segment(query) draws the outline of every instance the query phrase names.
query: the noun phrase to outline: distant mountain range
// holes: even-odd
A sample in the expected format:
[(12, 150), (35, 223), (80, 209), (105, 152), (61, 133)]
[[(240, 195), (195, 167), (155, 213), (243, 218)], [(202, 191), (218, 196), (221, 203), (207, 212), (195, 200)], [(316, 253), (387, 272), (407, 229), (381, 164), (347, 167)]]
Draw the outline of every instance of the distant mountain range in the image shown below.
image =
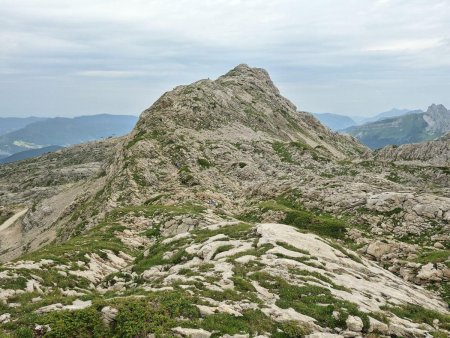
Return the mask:
[(352, 118), (344, 115), (335, 114), (331, 113), (316, 113), (314, 114), (313, 114), (321, 123), (330, 128), (330, 129), (335, 131), (342, 130), (355, 125), (358, 124)]
[(0, 158), (6, 158), (18, 153), (24, 152), (18, 157), (40, 153), (27, 151), (45, 148), (51, 146), (57, 146), (62, 147), (109, 137), (124, 135), (131, 131), (138, 119), (137, 116), (100, 114), (102, 115), (83, 116), (72, 118), (64, 118), (60, 117), (52, 118), (26, 118), (22, 119), (14, 118), (2, 118), (0, 122), (4, 123), (1, 130), (13, 130), (0, 136)]
[(402, 109), (393, 108), (391, 110), (377, 114), (374, 116), (366, 118), (364, 118), (357, 124), (365, 124), (367, 123), (379, 121), (390, 118), (398, 117), (411, 114), (418, 113), (422, 113), (423, 111), (422, 110), (418, 110)]
[(45, 120), (48, 118), (34, 117), (19, 118), (15, 117), (7, 117), (5, 118), (0, 118), (0, 135), (3, 135), (14, 131), (22, 128), (32, 123)]
[(60, 146), (49, 146), (47, 147), (46, 147), (35, 149), (28, 150), (16, 153), (7, 157), (3, 158), (0, 159), (0, 164), (10, 163), (22, 160), (39, 156), (47, 153), (56, 151), (64, 148)]
[(388, 111), (380, 113), (370, 117), (350, 116), (340, 114), (328, 113), (312, 113), (321, 123), (325, 125), (329, 128), (334, 131), (340, 131), (349, 128), (353, 126), (362, 125), (367, 123), (379, 121), (384, 119), (417, 113), (421, 113), (424, 111), (420, 110), (400, 109), (394, 108)]
[(442, 105), (432, 104), (426, 112), (416, 111), (408, 112), (400, 116), (384, 119), (378, 121), (366, 123), (362, 125), (349, 127), (343, 131), (355, 137), (363, 143), (373, 149), (380, 148), (389, 145), (400, 145), (410, 143), (416, 143), (435, 139), (443, 135), (450, 130), (450, 112)]

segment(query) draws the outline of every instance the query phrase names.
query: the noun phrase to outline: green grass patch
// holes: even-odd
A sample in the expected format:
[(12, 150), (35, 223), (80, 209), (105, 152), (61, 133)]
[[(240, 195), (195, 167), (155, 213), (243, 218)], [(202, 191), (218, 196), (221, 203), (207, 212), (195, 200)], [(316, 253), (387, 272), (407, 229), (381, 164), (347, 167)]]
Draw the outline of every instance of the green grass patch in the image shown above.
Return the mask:
[(175, 215), (191, 214), (198, 215), (204, 211), (204, 207), (198, 205), (192, 204), (166, 205), (155, 204), (150, 205), (136, 206), (129, 206), (121, 208), (118, 208), (111, 212), (107, 219), (107, 220), (111, 221), (115, 221), (125, 216), (130, 214), (136, 216), (143, 216), (147, 218), (151, 218), (155, 216), (165, 214), (172, 215), (177, 216)]
[(21, 259), (26, 260), (38, 261), (42, 259), (50, 259), (58, 263), (67, 264), (78, 261), (78, 260), (88, 262), (86, 255), (94, 253), (101, 254), (102, 251), (109, 250), (116, 254), (121, 251), (131, 255), (135, 255), (135, 251), (123, 244), (114, 234), (117, 232), (123, 231), (125, 227), (115, 224), (102, 223), (80, 235), (73, 237), (62, 243), (49, 245), (35, 252), (22, 256)]
[[(275, 303), (282, 308), (293, 308), (298, 312), (316, 319), (321, 326), (333, 328), (338, 327), (343, 328), (348, 315), (352, 315), (360, 317), (363, 321), (364, 325), (363, 331), (367, 332), (369, 325), (368, 315), (360, 311), (357, 305), (353, 303), (335, 298), (328, 289), (314, 285), (299, 286), (289, 284), (282, 278), (273, 276), (263, 272), (258, 272), (249, 276), (254, 280), (258, 281), (260, 285), (279, 295), (279, 300)], [(341, 314), (338, 319), (333, 317), (333, 311), (337, 311)]]
[(292, 163), (294, 162), (291, 154), (288, 150), (285, 144), (284, 144), (280, 142), (275, 142), (271, 145), (273, 149), (283, 162)]
[(386, 176), (386, 180), (387, 179), (393, 182), (398, 183), (402, 183), (402, 179), (397, 172), (391, 172)]
[(0, 214), (0, 225), (4, 223), (7, 220), (14, 215), (14, 213), (10, 211), (5, 212), (1, 213)]
[(229, 251), (230, 250), (234, 248), (234, 246), (230, 244), (226, 245), (223, 245), (217, 248), (217, 249), (214, 254), (212, 259), (217, 255), (223, 252)]
[(351, 259), (359, 263), (364, 265), (364, 263), (361, 259), (361, 258), (352, 253), (348, 251), (347, 250), (347, 249), (335, 242), (327, 241), (326, 243), (331, 246), (335, 249), (339, 251)]
[(0, 289), (10, 289), (14, 290), (25, 289), (26, 287), (27, 279), (21, 276), (16, 277), (18, 278), (6, 278), (0, 279)]
[(292, 251), (306, 255), (310, 255), (309, 251), (301, 249), (298, 248), (287, 243), (283, 242), (276, 242), (276, 244), (288, 250)]
[(261, 203), (262, 210), (265, 211), (270, 210), (281, 211), (285, 213), (285, 218), (283, 219), (283, 223), (294, 226), (302, 231), (314, 233), (318, 235), (336, 239), (345, 239), (345, 236), (347, 225), (344, 220), (337, 219), (327, 214), (317, 214), (307, 210), (300, 205), (299, 204), (295, 205), (290, 201), (284, 198), (278, 198), (277, 200), (269, 201)]
[(203, 158), (199, 158), (197, 159), (197, 163), (201, 168), (206, 169), (208, 169), (213, 166), (212, 165), (207, 159)]
[(450, 315), (427, 309), (418, 305), (408, 304), (409, 305), (395, 307), (387, 306), (381, 307), (382, 310), (390, 311), (399, 317), (403, 318), (407, 318), (417, 323), (425, 323), (433, 326), (433, 320), (438, 318), (440, 325), (441, 329), (450, 330)]
[(267, 243), (257, 247), (255, 245), (255, 247), (249, 250), (243, 251), (229, 257), (228, 258), (229, 261), (233, 261), (238, 258), (244, 256), (250, 255), (251, 256), (260, 257), (265, 254), (267, 253), (267, 251), (273, 248), (273, 244)]
[(198, 184), (198, 183), (195, 178), (190, 169), (187, 165), (183, 165), (179, 170), (178, 172), (179, 178), (182, 184), (189, 186), (193, 186)]
[(195, 320), (200, 316), (199, 311), (194, 305), (194, 299), (186, 293), (179, 291), (167, 292), (151, 294), (144, 298), (131, 298), (127, 300), (120, 300), (115, 304), (119, 311), (115, 321), (114, 331), (114, 336), (119, 337), (144, 337), (151, 333), (164, 337), (172, 335), (171, 328), (177, 326), (181, 320), (177, 318), (183, 318), (186, 320)]
[(153, 226), (153, 227), (144, 231), (143, 234), (144, 235), (148, 238), (157, 238), (161, 236), (161, 232), (159, 226)]
[(76, 311), (55, 311), (44, 315), (38, 319), (38, 323), (49, 325), (52, 329), (44, 335), (46, 337), (56, 338), (65, 337), (106, 337), (109, 331), (102, 321), (100, 311), (93, 307)]
[[(172, 328), (181, 325), (185, 322), (195, 322), (200, 316), (199, 310), (195, 306), (196, 299), (184, 292), (179, 290), (148, 294), (141, 298), (136, 297), (120, 298), (107, 301), (102, 300), (95, 302), (92, 307), (86, 309), (74, 311), (60, 311), (47, 314), (34, 318), (35, 322), (44, 325), (49, 324), (52, 330), (45, 335), (45, 337), (122, 337), (126, 338), (145, 337), (150, 333), (154, 333), (158, 337), (169, 337), (173, 336)], [(116, 308), (118, 312), (113, 324), (109, 326), (104, 325), (101, 319), (101, 309), (106, 305)], [(21, 328), (27, 328), (27, 325), (20, 325)]]
[[(184, 241), (182, 240), (167, 244), (157, 243), (151, 247), (147, 256), (145, 256), (142, 254), (137, 257), (134, 264), (133, 269), (134, 272), (141, 273), (146, 270), (153, 266), (164, 265), (175, 265), (188, 260), (192, 258), (191, 255), (187, 254), (184, 249), (179, 249), (179, 245)], [(164, 259), (165, 254), (171, 251), (176, 251), (170, 258)]]
[(148, 184), (144, 176), (141, 174), (137, 172), (133, 172), (132, 175), (133, 179), (136, 183), (139, 186), (143, 187), (148, 185)]
[(232, 225), (228, 225), (215, 230), (204, 229), (198, 230), (191, 232), (195, 238), (196, 242), (202, 242), (211, 237), (215, 236), (219, 234), (223, 234), (233, 239), (243, 239), (248, 238), (251, 233), (252, 225), (245, 223), (239, 223)]
[(320, 273), (315, 271), (311, 271), (294, 268), (290, 268), (289, 271), (290, 273), (298, 276), (307, 277), (312, 277), (319, 280), (324, 282), (330, 285), (335, 289), (348, 292), (351, 292), (351, 290), (343, 286), (335, 284), (331, 279), (324, 275)]
[(256, 211), (250, 211), (252, 212), (247, 212), (242, 214), (236, 215), (234, 217), (239, 220), (245, 222), (253, 223), (257, 223), (261, 221), (261, 217), (259, 215), (258, 216)]
[(152, 205), (130, 206), (114, 209), (95, 227), (70, 239), (63, 243), (55, 244), (50, 245), (29, 255), (25, 255), (24, 259), (36, 260), (43, 259), (51, 259), (61, 263), (77, 260), (87, 261), (85, 255), (94, 252), (100, 255), (103, 250), (110, 250), (116, 253), (122, 251), (131, 255), (135, 255), (135, 251), (122, 243), (114, 234), (118, 232), (122, 231), (126, 228), (118, 224), (119, 220), (128, 215), (141, 216), (148, 218), (152, 218), (158, 215), (168, 215), (173, 216), (187, 214), (199, 214), (205, 209), (200, 206), (186, 203), (178, 205), (160, 205), (156, 204)]
[(425, 264), (430, 263), (441, 263), (445, 262), (449, 268), (450, 266), (448, 262), (450, 255), (450, 250), (437, 250), (435, 251), (422, 252), (416, 260), (419, 263)]
[(126, 148), (128, 149), (132, 148), (135, 144), (144, 139), (145, 139), (145, 134), (147, 134), (143, 131), (139, 131), (134, 137), (132, 140), (127, 143)]
[(317, 258), (313, 256), (309, 256), (295, 257), (287, 255), (280, 253), (275, 253), (275, 256), (279, 258), (292, 260), (318, 269), (324, 269), (324, 266), (316, 262)]
[(217, 331), (213, 337), (218, 337), (225, 334), (233, 335), (238, 334), (250, 334), (252, 337), (258, 333), (267, 332), (272, 332), (276, 331), (276, 326), (270, 319), (259, 310), (247, 310), (242, 312), (242, 316), (238, 317), (229, 314), (221, 313), (210, 315), (205, 318), (201, 325), (203, 328), (209, 331)]

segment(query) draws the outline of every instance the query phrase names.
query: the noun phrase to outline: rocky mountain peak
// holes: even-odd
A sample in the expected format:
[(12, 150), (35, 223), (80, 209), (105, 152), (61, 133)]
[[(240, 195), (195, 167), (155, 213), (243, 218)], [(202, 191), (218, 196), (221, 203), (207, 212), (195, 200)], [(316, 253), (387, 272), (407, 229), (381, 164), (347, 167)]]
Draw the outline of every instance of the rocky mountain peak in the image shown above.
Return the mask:
[[(367, 149), (351, 138), (332, 132), (319, 123), (311, 114), (297, 111), (297, 107), (281, 95), (265, 70), (244, 65), (239, 65), (216, 80), (201, 80), (188, 85), (179, 86), (167, 92), (142, 114), (136, 127), (125, 142), (123, 152), (116, 165), (112, 176), (118, 178), (120, 190), (126, 197), (135, 196), (135, 201), (141, 201), (162, 186), (172, 194), (182, 192), (183, 198), (193, 193), (191, 186), (200, 186), (204, 189), (213, 189), (218, 193), (226, 195), (223, 200), (231, 201), (232, 194), (244, 196), (256, 183), (269, 180), (271, 175), (289, 172), (290, 163), (300, 163), (312, 158), (313, 161), (332, 161), (363, 153)], [(121, 189), (131, 181), (137, 184), (128, 191)], [(277, 166), (280, 157), (286, 166), (282, 171)], [(243, 181), (249, 182), (248, 188), (243, 189)]]
[[(229, 128), (246, 129), (245, 133), (232, 136), (239, 138), (246, 134), (250, 130), (264, 134), (268, 137), (276, 138), (288, 141), (301, 141), (314, 147), (320, 144), (327, 148), (330, 144), (335, 142), (352, 143), (352, 146), (360, 146), (353, 141), (330, 132), (308, 113), (298, 112), (296, 106), (282, 96), (272, 81), (267, 71), (260, 68), (253, 68), (244, 64), (240, 64), (216, 80), (201, 80), (188, 85), (179, 86), (166, 93), (143, 113), (132, 136), (150, 133), (167, 134), (176, 130), (195, 131), (217, 130)], [(330, 150), (335, 155), (336, 151)]]
[(261, 68), (251, 67), (249, 65), (245, 64), (239, 64), (231, 70), (224, 75), (220, 77), (223, 77), (221, 78), (228, 77), (244, 76), (249, 77), (265, 77), (270, 79), (270, 77), (268, 73), (265, 69)]
[(428, 109), (426, 113), (426, 114), (431, 115), (435, 115), (450, 114), (450, 113), (443, 104), (432, 104)]
[(273, 83), (268, 72), (264, 69), (260, 68), (256, 68), (250, 67), (246, 64), (240, 64), (219, 78), (218, 81), (226, 83), (233, 82), (239, 85), (243, 85), (251, 83), (255, 85), (258, 85), (261, 89), (265, 89), (273, 92), (279, 95), (279, 90)]
[(178, 86), (173, 90), (164, 94), (159, 100), (141, 115), (141, 120), (138, 124), (138, 129), (142, 132), (155, 128), (171, 129), (175, 127), (199, 130), (212, 130), (235, 123), (239, 123), (252, 128), (266, 131), (273, 130), (275, 124), (279, 123), (283, 124), (283, 117), (278, 118), (277, 114), (291, 114), (296, 112), (296, 107), (286, 99), (282, 97), (265, 70), (258, 68), (253, 68), (242, 64), (215, 80), (201, 80), (188, 85)]
[(439, 136), (446, 132), (450, 130), (450, 111), (448, 111), (444, 105), (440, 104), (436, 105), (437, 104), (432, 104), (427, 111), (423, 116), (424, 119), (428, 125), (426, 129), (435, 135), (435, 136)]

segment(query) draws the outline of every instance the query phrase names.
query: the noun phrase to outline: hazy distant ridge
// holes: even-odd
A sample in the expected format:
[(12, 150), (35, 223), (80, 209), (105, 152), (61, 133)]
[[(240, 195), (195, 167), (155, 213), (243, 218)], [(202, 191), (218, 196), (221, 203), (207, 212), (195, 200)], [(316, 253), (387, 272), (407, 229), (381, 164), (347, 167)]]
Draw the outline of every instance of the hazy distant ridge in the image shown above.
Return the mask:
[(379, 113), (373, 116), (368, 117), (356, 116), (348, 116), (343, 114), (325, 113), (314, 113), (313, 115), (322, 123), (332, 130), (336, 131), (340, 131), (354, 126), (361, 125), (386, 119), (411, 114), (424, 112), (420, 110), (400, 109), (394, 108), (390, 110), (385, 112)]
[(131, 131), (137, 121), (137, 116), (100, 114), (102, 115), (83, 116), (72, 118), (66, 118), (60, 117), (41, 120), (31, 123), (22, 128), (0, 136), (0, 154), (3, 157), (27, 150), (41, 148), (54, 145), (63, 146), (71, 145), (113, 136), (117, 136), (126, 134)]
[(28, 125), (35, 122), (46, 120), (48, 118), (40, 117), (28, 117), (24, 118), (12, 117), (1, 118), (0, 116), (0, 135), (3, 135), (14, 131), (23, 128)]

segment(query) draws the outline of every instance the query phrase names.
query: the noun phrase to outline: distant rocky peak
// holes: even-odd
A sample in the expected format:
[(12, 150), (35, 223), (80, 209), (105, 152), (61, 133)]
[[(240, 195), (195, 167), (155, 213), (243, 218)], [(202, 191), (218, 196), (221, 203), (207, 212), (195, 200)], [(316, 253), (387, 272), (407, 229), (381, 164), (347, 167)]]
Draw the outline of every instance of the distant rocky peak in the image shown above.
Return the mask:
[(424, 119), (428, 125), (427, 130), (432, 133), (436, 137), (438, 137), (446, 132), (450, 131), (450, 111), (447, 110), (446, 107), (441, 104), (435, 105), (437, 104), (432, 104), (428, 109), (423, 116)]
[(448, 132), (442, 136), (439, 140), (444, 141), (450, 141), (450, 132)]
[(432, 104), (428, 109), (426, 113), (426, 114), (430, 115), (435, 114), (450, 114), (450, 113), (443, 104)]

